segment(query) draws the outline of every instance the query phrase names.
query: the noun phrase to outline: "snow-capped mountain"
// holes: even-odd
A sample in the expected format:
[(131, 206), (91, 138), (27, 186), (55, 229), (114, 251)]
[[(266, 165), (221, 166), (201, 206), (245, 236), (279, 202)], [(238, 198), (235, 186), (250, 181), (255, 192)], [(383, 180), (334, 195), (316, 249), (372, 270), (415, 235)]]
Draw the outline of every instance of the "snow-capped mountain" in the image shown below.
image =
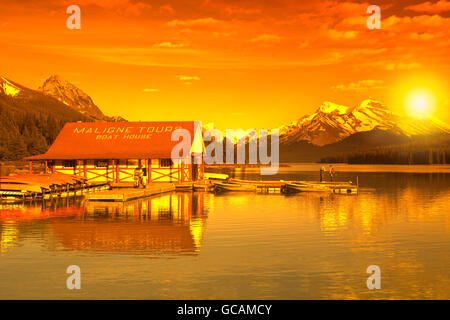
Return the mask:
[(76, 86), (57, 75), (53, 75), (46, 80), (42, 86), (37, 89), (46, 95), (47, 95), (55, 98), (61, 102), (81, 113), (97, 120), (112, 121), (123, 121), (124, 119), (120, 117), (111, 117), (105, 116), (98, 106), (93, 102), (92, 98)]
[(45, 94), (53, 97), (65, 104), (71, 107), (81, 113), (95, 118), (101, 120), (104, 116), (101, 110), (96, 106), (91, 98), (84, 92), (69, 82), (63, 79), (57, 75), (53, 75), (45, 81), (42, 86), (37, 89)]
[(2, 94), (14, 97), (18, 95), (20, 93), (21, 89), (16, 85), (10, 82), (10, 81), (3, 77), (0, 77), (0, 93), (2, 93)]
[(305, 141), (317, 146), (323, 146), (337, 142), (357, 133), (376, 130), (388, 131), (392, 133), (409, 137), (423, 135), (429, 135), (439, 133), (450, 133), (450, 127), (447, 125), (436, 120), (420, 120), (395, 114), (380, 102), (369, 99), (354, 107), (349, 107), (328, 102), (324, 102), (313, 114), (305, 116), (294, 122), (289, 125), (280, 127), (280, 143), (286, 145), (292, 144), (301, 141)]

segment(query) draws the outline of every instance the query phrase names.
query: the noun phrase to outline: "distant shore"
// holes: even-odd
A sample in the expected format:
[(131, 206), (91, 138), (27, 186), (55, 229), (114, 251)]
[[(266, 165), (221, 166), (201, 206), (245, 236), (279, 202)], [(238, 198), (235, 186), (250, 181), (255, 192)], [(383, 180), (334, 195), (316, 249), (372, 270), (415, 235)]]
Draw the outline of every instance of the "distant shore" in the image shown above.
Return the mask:
[[(254, 164), (205, 164), (205, 168), (257, 168), (270, 167), (270, 165)], [(289, 167), (292, 165), (288, 163), (281, 163), (280, 162), (279, 167)]]
[[(285, 173), (302, 171), (309, 172), (319, 171), (320, 167), (325, 166), (327, 169), (330, 164), (335, 168), (336, 172), (404, 172), (427, 173), (450, 173), (450, 165), (426, 164), (419, 165), (397, 164), (357, 164), (335, 163), (279, 163), (279, 173)], [(6, 160), (0, 162), (0, 176), (16, 175), (21, 174), (26, 174), (30, 171), (28, 161), (20, 160)], [(205, 170), (210, 170), (213, 172), (216, 170), (225, 170), (227, 171), (235, 169), (244, 170), (248, 169), (250, 171), (257, 170), (264, 167), (270, 167), (266, 165), (244, 164), (221, 164), (205, 165)], [(33, 162), (32, 165), (33, 173), (44, 173), (44, 163)]]

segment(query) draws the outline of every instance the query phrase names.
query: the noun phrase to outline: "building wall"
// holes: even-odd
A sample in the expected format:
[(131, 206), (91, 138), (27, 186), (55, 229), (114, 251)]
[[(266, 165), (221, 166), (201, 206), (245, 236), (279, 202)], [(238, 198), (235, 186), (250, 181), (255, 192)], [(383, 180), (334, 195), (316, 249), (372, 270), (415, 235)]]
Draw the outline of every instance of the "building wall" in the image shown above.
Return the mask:
[[(197, 180), (203, 178), (203, 165), (194, 166), (191, 164), (185, 164), (180, 162), (170, 163), (169, 159), (145, 159), (139, 160), (137, 159), (129, 160), (79, 160), (69, 161), (55, 160), (52, 172), (79, 176), (86, 179), (90, 182), (134, 182), (134, 170), (138, 168), (140, 163), (142, 167), (147, 169), (147, 174), (146, 179), (148, 183), (167, 182), (192, 182), (193, 176), (197, 175)], [(192, 169), (197, 170), (197, 174), (193, 174)]]

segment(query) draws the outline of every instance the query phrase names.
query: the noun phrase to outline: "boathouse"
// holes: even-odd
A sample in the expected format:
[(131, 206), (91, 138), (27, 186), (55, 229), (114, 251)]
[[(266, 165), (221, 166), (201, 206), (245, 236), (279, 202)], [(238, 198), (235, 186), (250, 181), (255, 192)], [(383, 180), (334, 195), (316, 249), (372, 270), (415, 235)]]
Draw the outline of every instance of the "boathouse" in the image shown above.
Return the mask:
[[(179, 121), (177, 122), (85, 122), (67, 123), (63, 128), (52, 145), (46, 153), (25, 158), (30, 161), (30, 171), (31, 169), (31, 161), (43, 161), (45, 165), (45, 173), (60, 173), (74, 175), (84, 178), (89, 182), (108, 182), (118, 184), (128, 184), (134, 182), (134, 174), (136, 167), (141, 169), (148, 183), (167, 182), (189, 182), (203, 179), (204, 166), (201, 159), (204, 148), (202, 136), (201, 122), (195, 121)], [(183, 154), (172, 158), (172, 150), (181, 140), (172, 141), (172, 133), (178, 129), (185, 129), (190, 135), (190, 154), (183, 159)]]

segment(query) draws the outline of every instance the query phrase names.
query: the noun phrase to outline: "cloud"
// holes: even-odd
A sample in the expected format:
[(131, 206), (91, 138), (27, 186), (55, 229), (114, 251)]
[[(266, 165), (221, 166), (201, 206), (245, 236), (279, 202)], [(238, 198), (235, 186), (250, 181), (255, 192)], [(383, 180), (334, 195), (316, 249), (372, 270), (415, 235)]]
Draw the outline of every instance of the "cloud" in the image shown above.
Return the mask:
[(270, 43), (274, 43), (278, 42), (282, 39), (280, 36), (269, 34), (262, 34), (258, 36), (251, 39), (250, 38), (250, 42), (255, 42)]
[(408, 38), (416, 40), (431, 40), (435, 38), (435, 35), (430, 33), (419, 33), (413, 32), (408, 35)]
[(171, 5), (167, 4), (160, 6), (159, 11), (162, 13), (166, 13), (171, 14), (175, 13), (175, 11), (172, 7)]
[(332, 87), (332, 89), (347, 91), (356, 91), (381, 89), (386, 89), (387, 87), (382, 80), (361, 80), (356, 82), (352, 82), (348, 84), (343, 84), (337, 85)]
[(129, 0), (100, 1), (94, 0), (77, 0), (76, 5), (82, 6), (93, 5), (105, 9), (110, 10), (114, 10), (119, 13), (127, 15), (131, 15), (138, 16), (141, 14), (143, 10), (151, 9), (152, 7), (151, 5), (140, 1), (136, 2), (133, 2)]
[(387, 70), (408, 70), (420, 68), (422, 65), (422, 64), (415, 62), (412, 62), (408, 63), (391, 63), (386, 65), (385, 68)]
[(208, 18), (204, 18), (185, 20), (177, 20), (179, 19), (172, 20), (166, 23), (167, 26), (172, 27), (202, 27), (214, 25), (220, 22), (216, 19), (211, 17), (206, 17)]
[(224, 13), (228, 15), (248, 15), (257, 14), (261, 13), (261, 9), (257, 8), (245, 8), (234, 6), (226, 6), (223, 10)]
[(428, 30), (438, 29), (440, 30), (450, 27), (450, 18), (445, 18), (439, 15), (422, 15), (411, 17), (408, 16), (400, 17), (394, 15), (387, 18), (383, 20), (383, 28), (390, 31), (405, 32), (411, 31)]
[(433, 3), (429, 1), (422, 3), (414, 5), (408, 6), (404, 9), (417, 12), (436, 13), (441, 13), (445, 12), (450, 11), (450, 1), (442, 0), (437, 1), (439, 2)]
[(200, 79), (200, 77), (198, 76), (194, 76), (180, 75), (176, 75), (176, 78), (184, 83), (184, 85), (192, 85), (193, 83), (193, 81), (199, 81)]
[(166, 41), (168, 42), (164, 42), (158, 43), (153, 45), (153, 47), (160, 48), (181, 48), (185, 46), (184, 44), (180, 43), (176, 44), (171, 42)]
[(160, 91), (158, 90), (160, 89), (152, 88), (146, 88), (142, 90), (144, 91), (142, 92), (152, 93)]
[(188, 81), (195, 80), (199, 80), (201, 79), (197, 76), (188, 76), (182, 75), (178, 75), (175, 77), (179, 80), (184, 81), (190, 80)]
[(328, 36), (332, 39), (334, 40), (351, 39), (355, 38), (358, 34), (358, 32), (353, 30), (342, 31), (334, 30), (336, 29), (331, 29), (329, 30), (328, 31)]

